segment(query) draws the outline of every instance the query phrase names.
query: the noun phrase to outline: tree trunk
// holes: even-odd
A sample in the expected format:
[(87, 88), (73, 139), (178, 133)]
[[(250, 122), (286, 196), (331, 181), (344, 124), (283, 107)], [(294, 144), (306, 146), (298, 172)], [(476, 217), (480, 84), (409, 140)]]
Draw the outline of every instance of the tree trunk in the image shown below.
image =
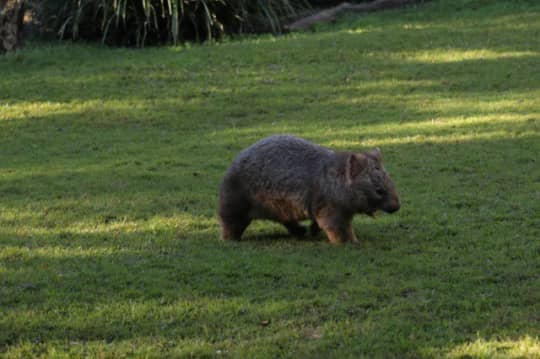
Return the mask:
[(371, 2), (359, 4), (352, 4), (345, 2), (337, 6), (317, 12), (309, 16), (297, 20), (286, 26), (286, 29), (292, 31), (304, 29), (318, 23), (323, 23), (335, 21), (337, 17), (346, 12), (355, 12), (359, 13), (375, 11), (399, 7), (415, 3), (422, 2), (428, 0), (375, 0)]
[(25, 10), (24, 7), (24, 0), (0, 0), (0, 54), (8, 51), (12, 51), (23, 46), (23, 23)]

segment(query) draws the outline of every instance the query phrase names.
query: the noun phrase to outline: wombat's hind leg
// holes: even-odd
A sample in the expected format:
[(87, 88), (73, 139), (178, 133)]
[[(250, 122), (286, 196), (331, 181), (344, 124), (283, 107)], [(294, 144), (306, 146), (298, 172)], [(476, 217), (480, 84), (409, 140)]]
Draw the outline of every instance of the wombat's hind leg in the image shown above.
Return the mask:
[(252, 220), (248, 213), (250, 208), (248, 201), (240, 194), (233, 189), (224, 185), (224, 188), (221, 193), (219, 215), (221, 222), (222, 229), (221, 236), (222, 240), (228, 240), (233, 239), (238, 240)]
[(287, 228), (287, 229), (290, 234), (295, 237), (300, 237), (298, 238), (304, 237), (307, 231), (305, 227), (301, 225), (297, 222), (286, 222), (282, 224)]
[(312, 220), (312, 222), (310, 226), (310, 234), (311, 236), (315, 236), (319, 234), (321, 230), (321, 229), (317, 223), (316, 220)]
[(239, 217), (234, 219), (228, 218), (226, 221), (223, 217), (221, 221), (222, 227), (221, 238), (224, 240), (239, 240), (247, 227), (250, 223), (251, 219), (247, 217)]
[(351, 222), (348, 226), (347, 230), (348, 232), (348, 240), (353, 243), (359, 243), (359, 242), (358, 238), (357, 238), (353, 227)]

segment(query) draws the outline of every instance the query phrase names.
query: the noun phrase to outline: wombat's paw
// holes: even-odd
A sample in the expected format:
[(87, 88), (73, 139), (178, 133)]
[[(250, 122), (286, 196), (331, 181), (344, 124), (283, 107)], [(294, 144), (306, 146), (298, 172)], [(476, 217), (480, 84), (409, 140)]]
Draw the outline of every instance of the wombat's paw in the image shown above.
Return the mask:
[(243, 231), (239, 231), (237, 230), (235, 231), (228, 228), (224, 228), (222, 229), (221, 238), (222, 240), (227, 241), (233, 240), (236, 241), (240, 240), (241, 236)]
[(220, 236), (221, 240), (226, 241), (240, 241), (240, 238), (236, 237), (230, 237)]
[(234, 238), (229, 234), (222, 233), (220, 237), (221, 239), (221, 240), (225, 241), (234, 240)]

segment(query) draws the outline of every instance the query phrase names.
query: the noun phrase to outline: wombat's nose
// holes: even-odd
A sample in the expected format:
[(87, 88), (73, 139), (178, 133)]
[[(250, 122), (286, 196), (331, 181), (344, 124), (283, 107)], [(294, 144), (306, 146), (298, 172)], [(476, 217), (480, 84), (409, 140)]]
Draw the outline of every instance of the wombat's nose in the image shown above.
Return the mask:
[(389, 213), (393, 213), (399, 210), (400, 208), (400, 200), (398, 199), (391, 201), (387, 207), (386, 207), (385, 211)]

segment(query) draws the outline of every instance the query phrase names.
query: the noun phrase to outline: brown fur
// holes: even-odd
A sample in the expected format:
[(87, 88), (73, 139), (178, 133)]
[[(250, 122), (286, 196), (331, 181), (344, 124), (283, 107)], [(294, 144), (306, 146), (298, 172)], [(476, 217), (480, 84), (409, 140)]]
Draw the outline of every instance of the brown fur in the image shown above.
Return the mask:
[(400, 200), (393, 183), (382, 166), (382, 156), (379, 150), (358, 153), (348, 152), (336, 152), (293, 136), (277, 135), (266, 138), (243, 150), (233, 162), (225, 176), (221, 187), (219, 215), (221, 220), (223, 239), (239, 239), (247, 227), (253, 219), (269, 219), (283, 224), (292, 235), (302, 237), (307, 231), (298, 222), (307, 219), (312, 219), (311, 233), (316, 234), (321, 228), (332, 243), (358, 242), (351, 225), (354, 214), (361, 213), (372, 215), (379, 209), (391, 213), (400, 209)]

